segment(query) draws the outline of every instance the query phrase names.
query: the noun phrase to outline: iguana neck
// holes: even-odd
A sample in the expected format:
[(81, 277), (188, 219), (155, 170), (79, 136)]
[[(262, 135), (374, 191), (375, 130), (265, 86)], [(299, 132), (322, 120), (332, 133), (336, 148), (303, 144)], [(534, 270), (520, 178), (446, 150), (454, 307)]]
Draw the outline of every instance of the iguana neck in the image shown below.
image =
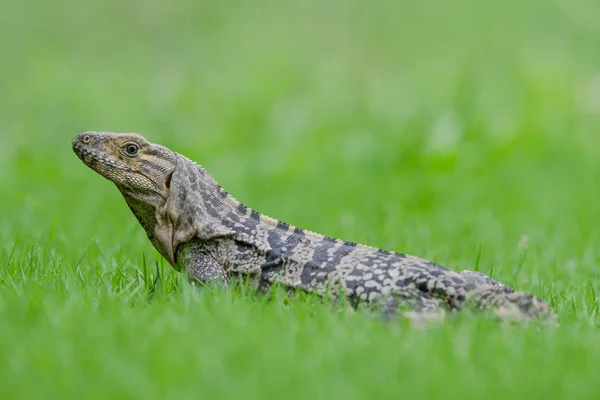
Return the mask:
[(347, 245), (352, 246), (356, 244), (331, 238), (309, 231), (298, 228), (258, 212), (244, 205), (220, 186), (214, 178), (200, 166), (194, 163), (200, 178), (201, 185), (189, 187), (189, 190), (201, 192), (200, 200), (210, 219), (207, 223), (215, 224), (233, 233), (236, 240), (265, 254), (269, 251), (275, 251), (282, 257), (293, 257), (296, 253), (292, 251), (298, 245), (317, 242), (322, 240), (339, 245)]

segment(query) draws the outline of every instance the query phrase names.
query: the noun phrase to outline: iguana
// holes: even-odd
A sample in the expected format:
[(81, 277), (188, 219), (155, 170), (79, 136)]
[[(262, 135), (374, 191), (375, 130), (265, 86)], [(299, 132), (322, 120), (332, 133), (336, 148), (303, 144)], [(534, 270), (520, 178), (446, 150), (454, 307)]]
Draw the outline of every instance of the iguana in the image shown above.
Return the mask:
[(163, 146), (151, 143), (138, 134), (101, 132), (81, 132), (72, 141), (73, 151), (86, 165), (115, 184), (156, 249), (176, 270), (187, 273), (191, 282), (228, 287), (233, 279), (243, 279), (250, 282), (261, 292), (274, 284), (334, 299), (346, 298), (353, 307), (363, 304), (381, 307), (385, 315), (394, 315), (399, 310), (414, 313), (444, 313), (465, 308), (490, 310), (500, 317), (531, 319), (556, 318), (552, 308), (535, 296), (517, 291), (483, 274), (472, 271), (457, 272), (413, 256), (337, 239), (304, 230), (261, 214), (242, 204), (224, 190), (200, 165)]

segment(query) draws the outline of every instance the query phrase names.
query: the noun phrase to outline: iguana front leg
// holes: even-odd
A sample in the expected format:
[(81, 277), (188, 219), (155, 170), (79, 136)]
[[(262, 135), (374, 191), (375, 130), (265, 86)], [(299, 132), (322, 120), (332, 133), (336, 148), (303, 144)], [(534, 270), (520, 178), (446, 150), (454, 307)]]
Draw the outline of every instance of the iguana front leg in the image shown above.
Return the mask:
[(229, 279), (223, 267), (204, 249), (193, 242), (182, 244), (178, 251), (178, 257), (177, 262), (180, 266), (182, 271), (187, 274), (190, 282), (212, 287), (227, 287), (229, 284)]

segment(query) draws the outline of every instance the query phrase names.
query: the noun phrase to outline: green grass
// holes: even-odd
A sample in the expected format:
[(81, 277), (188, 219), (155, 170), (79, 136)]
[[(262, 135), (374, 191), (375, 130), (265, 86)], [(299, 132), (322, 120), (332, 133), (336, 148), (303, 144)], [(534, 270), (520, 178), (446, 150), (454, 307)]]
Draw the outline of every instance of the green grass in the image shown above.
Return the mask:
[[(457, 396), (469, 398), (594, 398), (600, 388), (597, 377), (600, 342), (598, 327), (600, 183), (600, 70), (598, 2), (590, 0), (560, 1), (454, 2), (334, 1), (194, 2), (60, 0), (51, 2), (1, 2), (0, 29), (0, 398), (287, 398), (427, 398)], [(201, 163), (240, 201), (270, 216), (321, 233), (421, 256), (458, 270), (475, 267), (516, 288), (534, 293), (549, 302), (560, 315), (560, 328), (541, 330), (465, 316), (419, 330), (404, 322), (386, 324), (363, 313), (347, 314), (309, 299), (288, 303), (279, 297), (272, 303), (246, 292), (197, 293), (157, 255), (113, 185), (86, 168), (71, 152), (70, 139), (80, 130), (137, 131)]]

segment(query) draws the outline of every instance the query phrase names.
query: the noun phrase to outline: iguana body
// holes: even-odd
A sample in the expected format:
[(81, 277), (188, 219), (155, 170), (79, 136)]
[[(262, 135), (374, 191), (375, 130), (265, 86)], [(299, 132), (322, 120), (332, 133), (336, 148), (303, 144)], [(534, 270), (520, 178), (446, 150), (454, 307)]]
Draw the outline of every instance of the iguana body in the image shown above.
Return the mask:
[(193, 281), (227, 286), (234, 277), (251, 281), (261, 290), (273, 284), (335, 298), (341, 295), (352, 303), (381, 305), (387, 314), (401, 307), (420, 312), (462, 309), (466, 304), (475, 308), (494, 310), (499, 316), (534, 318), (541, 316), (553, 317), (553, 311), (547, 304), (531, 295), (516, 291), (482, 274), (470, 271), (456, 272), (416, 257), (331, 238), (294, 227), (261, 214), (245, 206), (230, 195), (201, 167), (183, 156), (157, 144), (153, 144), (137, 134), (118, 134), (103, 132), (83, 132), (73, 140), (73, 150), (85, 164), (116, 184), (155, 247), (175, 269), (186, 272)]

